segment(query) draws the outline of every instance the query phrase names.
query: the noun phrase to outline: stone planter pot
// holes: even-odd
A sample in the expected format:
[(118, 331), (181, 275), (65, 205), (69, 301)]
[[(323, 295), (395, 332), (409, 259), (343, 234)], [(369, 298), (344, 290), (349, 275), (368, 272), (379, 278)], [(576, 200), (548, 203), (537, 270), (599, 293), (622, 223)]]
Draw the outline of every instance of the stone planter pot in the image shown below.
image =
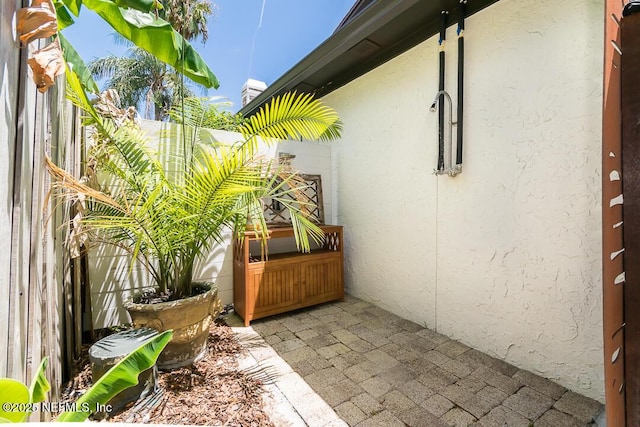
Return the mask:
[(208, 334), (212, 320), (220, 313), (222, 306), (217, 295), (218, 289), (211, 283), (199, 283), (195, 285), (207, 288), (206, 292), (195, 296), (179, 300), (153, 304), (144, 304), (134, 303), (140, 295), (135, 295), (132, 299), (125, 302), (124, 307), (128, 312), (135, 327), (149, 327), (161, 332), (171, 329), (173, 330), (173, 337), (159, 356), (157, 363), (159, 369), (168, 370), (190, 365), (203, 357), (206, 351)]

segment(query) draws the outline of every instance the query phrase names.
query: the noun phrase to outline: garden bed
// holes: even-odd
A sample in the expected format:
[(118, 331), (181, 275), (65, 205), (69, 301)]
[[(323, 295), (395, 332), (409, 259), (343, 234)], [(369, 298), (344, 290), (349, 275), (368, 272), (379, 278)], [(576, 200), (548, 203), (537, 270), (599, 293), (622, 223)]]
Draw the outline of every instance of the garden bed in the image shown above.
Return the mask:
[[(191, 366), (167, 372), (160, 372), (158, 380), (160, 390), (143, 401), (133, 403), (119, 413), (112, 415), (105, 421), (135, 423), (242, 426), (274, 426), (263, 408), (262, 394), (264, 391), (262, 382), (250, 374), (238, 369), (237, 357), (245, 351), (236, 340), (230, 327), (217, 321), (210, 329), (207, 355), (200, 361)], [(91, 368), (85, 353), (77, 366), (76, 373), (64, 389), (62, 401), (73, 401), (91, 385)]]

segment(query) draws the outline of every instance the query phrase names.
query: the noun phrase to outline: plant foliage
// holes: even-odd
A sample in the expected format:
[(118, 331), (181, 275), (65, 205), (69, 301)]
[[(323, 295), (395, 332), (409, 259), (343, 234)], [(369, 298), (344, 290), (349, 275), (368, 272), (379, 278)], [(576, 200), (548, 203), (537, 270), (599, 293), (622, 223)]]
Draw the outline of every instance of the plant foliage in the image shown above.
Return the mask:
[(145, 118), (153, 118), (158, 121), (165, 120), (172, 105), (178, 104), (183, 96), (192, 96), (190, 88), (184, 84), (180, 75), (143, 49), (136, 47), (131, 47), (128, 51), (127, 56), (122, 57), (111, 55), (95, 59), (87, 65), (93, 77), (98, 79), (107, 78), (106, 87), (116, 90), (120, 97), (122, 106), (136, 106), (144, 104)]
[(122, 391), (138, 384), (138, 376), (142, 372), (153, 367), (160, 353), (171, 339), (174, 331), (169, 330), (152, 337), (131, 353), (119, 361), (93, 384), (75, 403), (76, 410), (62, 413), (57, 419), (58, 422), (78, 422), (85, 421), (89, 415), (102, 405), (106, 405), (112, 398)]
[(179, 124), (185, 124), (194, 129), (201, 129), (201, 128), (222, 130), (234, 132), (238, 132), (246, 120), (238, 113), (234, 114), (223, 109), (231, 104), (227, 102), (221, 101), (222, 97), (204, 98), (188, 97), (179, 102), (175, 102), (172, 108), (169, 112), (170, 121)]
[[(143, 343), (131, 353), (119, 361), (82, 395), (75, 403), (75, 411), (61, 413), (56, 422), (77, 422), (84, 421), (101, 406), (105, 405), (116, 395), (123, 390), (138, 384), (138, 377), (140, 373), (152, 367), (163, 349), (172, 338), (173, 331), (169, 330), (153, 337)], [(29, 408), (33, 408), (35, 404), (45, 401), (50, 385), (44, 373), (48, 362), (48, 358), (44, 358), (40, 365), (29, 388), (21, 382), (10, 378), (0, 378), (0, 423), (6, 423), (25, 422), (30, 414)], [(4, 409), (22, 408), (22, 411), (6, 410)]]
[[(275, 99), (239, 128), (243, 139), (231, 145), (208, 143), (197, 137), (198, 131), (192, 127), (194, 138), (184, 138), (182, 152), (170, 166), (161, 164), (142, 132), (134, 126), (126, 125), (118, 127), (113, 120), (101, 116), (83, 93), (78, 79), (71, 79), (68, 90), (71, 101), (87, 113), (85, 124), (93, 126), (97, 137), (106, 143), (108, 157), (102, 168), (110, 175), (113, 185), (107, 189), (95, 189), (49, 162), (49, 168), (56, 181), (54, 186), (64, 191), (67, 196), (75, 198), (81, 195), (89, 200), (89, 208), (81, 223), (86, 232), (92, 233), (94, 241), (103, 241), (125, 249), (145, 266), (157, 284), (160, 292), (178, 298), (191, 296), (193, 267), (196, 260), (209, 253), (214, 245), (223, 244), (226, 231), (243, 232), (248, 222), (261, 233), (267, 229), (261, 198), (273, 198), (289, 210), (300, 251), (309, 251), (310, 238), (320, 240), (324, 235), (308, 216), (308, 200), (301, 198), (293, 199), (279, 192), (288, 184), (295, 195), (297, 174), (276, 167), (258, 156), (258, 143), (261, 138), (270, 144), (280, 139), (332, 140), (340, 135), (341, 123), (335, 111), (308, 95), (287, 94)], [(189, 116), (184, 123), (200, 126), (203, 118)]]
[[(75, 18), (79, 17), (83, 6), (95, 12), (119, 34), (159, 60), (171, 66), (191, 80), (208, 88), (213, 87), (217, 88), (219, 83), (216, 77), (198, 53), (170, 23), (159, 17), (154, 13), (163, 6), (158, 0), (55, 0), (54, 4), (58, 21), (58, 29), (61, 30), (73, 24)], [(78, 76), (84, 88), (94, 94), (97, 87), (91, 76), (83, 71), (87, 69), (79, 56), (65, 51), (65, 59), (73, 72), (79, 72)]]
[(203, 44), (208, 40), (208, 18), (215, 12), (215, 6), (208, 0), (161, 0), (162, 7), (159, 11), (160, 17), (171, 23), (174, 28), (186, 39), (190, 41), (194, 39), (200, 38)]
[(30, 414), (30, 409), (33, 405), (46, 400), (46, 395), (50, 389), (50, 385), (44, 373), (48, 363), (48, 359), (44, 358), (40, 364), (35, 374), (31, 385), (29, 388), (24, 384), (16, 380), (8, 378), (0, 378), (0, 412), (0, 423), (14, 422), (25, 422)]

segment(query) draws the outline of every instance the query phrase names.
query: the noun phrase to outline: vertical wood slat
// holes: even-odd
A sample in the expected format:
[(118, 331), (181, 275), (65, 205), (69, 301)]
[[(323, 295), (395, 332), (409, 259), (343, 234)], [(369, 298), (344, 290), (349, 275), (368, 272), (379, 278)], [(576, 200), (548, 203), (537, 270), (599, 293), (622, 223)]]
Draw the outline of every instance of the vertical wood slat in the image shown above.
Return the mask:
[[(19, 326), (25, 330), (26, 341), (20, 344), (25, 348), (26, 358), (23, 362), (26, 381), (30, 381), (44, 356), (49, 358), (49, 367), (46, 373), (52, 388), (49, 399), (53, 401), (59, 399), (62, 379), (61, 329), (58, 314), (58, 297), (61, 288), (57, 284), (55, 250), (64, 251), (62, 244), (55, 245), (54, 232), (62, 223), (56, 223), (54, 228), (47, 226), (47, 214), (55, 202), (53, 200), (46, 210), (44, 203), (49, 187), (49, 177), (45, 170), (44, 155), (52, 155), (52, 147), (58, 148), (74, 144), (74, 138), (65, 138), (73, 134), (74, 121), (63, 121), (65, 108), (70, 111), (70, 105), (64, 105), (64, 77), (60, 77), (57, 85), (43, 95), (36, 93), (30, 99), (28, 110), (34, 114), (32, 125), (29, 132), (27, 155), (23, 158), (24, 176), (23, 202), (25, 207), (23, 221), (25, 222), (24, 239), (25, 251), (21, 256), (26, 266), (24, 270), (24, 281), (28, 290), (26, 301), (27, 315), (26, 321)], [(51, 414), (44, 412), (32, 414), (31, 421), (48, 421)]]
[[(40, 291), (42, 296), (42, 325), (39, 329), (43, 332), (41, 355), (51, 357), (47, 374), (52, 386), (51, 397), (52, 401), (60, 398), (62, 381), (71, 361), (64, 358), (64, 317), (62, 307), (63, 288), (62, 283), (64, 267), (69, 264), (67, 251), (64, 244), (67, 227), (62, 226), (68, 223), (68, 218), (62, 215), (62, 209), (55, 209), (56, 201), (50, 198), (48, 205), (40, 208), (40, 226), (43, 230), (42, 269), (42, 287)], [(47, 94), (49, 102), (47, 112), (42, 115), (47, 117), (46, 129), (42, 129), (46, 136), (46, 144), (40, 147), (41, 153), (50, 156), (58, 165), (63, 165), (70, 170), (77, 170), (80, 150), (81, 122), (77, 112), (65, 98), (64, 82), (66, 77), (61, 76)], [(50, 187), (50, 176), (43, 172), (41, 185), (40, 202), (42, 203)], [(44, 413), (42, 421), (48, 421), (49, 414)], [(40, 163), (40, 169), (44, 171), (44, 163)]]
[(314, 303), (317, 301), (322, 301), (328, 298), (335, 299), (343, 290), (343, 284), (341, 272), (342, 270), (342, 258), (338, 257), (330, 257), (321, 261), (309, 262), (302, 262), (300, 265), (302, 289), (302, 298), (306, 301)]
[(35, 102), (35, 112), (33, 132), (30, 142), (29, 172), (31, 179), (29, 183), (30, 189), (30, 194), (28, 217), (25, 211), (25, 220), (30, 224), (28, 270), (28, 297), (26, 301), (27, 306), (26, 341), (26, 355), (25, 378), (31, 379), (42, 358), (43, 330), (46, 326), (43, 322), (42, 295), (43, 284), (42, 275), (44, 249), (41, 245), (44, 238), (42, 231), (43, 183), (44, 147), (49, 136), (48, 121), (48, 111), (45, 95), (36, 93)]
[(34, 85), (29, 85), (26, 61), (32, 49), (37, 49), (36, 43), (32, 43), (28, 48), (21, 49), (17, 82), (18, 100), (16, 123), (14, 163), (11, 232), (11, 261), (9, 267), (10, 272), (9, 331), (8, 354), (9, 358), (8, 369), (8, 377), (26, 381), (26, 353), (28, 341), (28, 303), (30, 279), (29, 274), (29, 263), (31, 248), (30, 215), (32, 190), (31, 185), (33, 145), (36, 111), (35, 101), (36, 93)]
[[(15, 146), (17, 119), (18, 91), (16, 90), (19, 71), (20, 55), (18, 43), (14, 41), (11, 26), (11, 20), (17, 10), (21, 5), (21, 0), (2, 0), (0, 4), (0, 84), (0, 125), (0, 141), (6, 141), (0, 145), (0, 174), (5, 177), (6, 183), (0, 189), (0, 199), (5, 201), (0, 209), (0, 241), (11, 242), (12, 219), (12, 208), (11, 203), (13, 191), (13, 185)], [(13, 358), (9, 351), (11, 335), (10, 318), (12, 295), (11, 278), (10, 274), (11, 254), (10, 248), (0, 252), (0, 265), (4, 266), (0, 271), (0, 348), (6, 349), (6, 357), (0, 357), (0, 377), (8, 377)]]
[(44, 201), (50, 185), (44, 166), (44, 154), (51, 154), (58, 164), (64, 165), (65, 145), (74, 143), (69, 136), (76, 122), (61, 120), (64, 107), (64, 77), (58, 78), (57, 85), (43, 95), (37, 93), (25, 61), (32, 51), (46, 44), (46, 40), (35, 41), (27, 48), (20, 48), (12, 23), (17, 10), (30, 4), (31, 0), (1, 0), (0, 5), (0, 142), (0, 173), (6, 178), (0, 186), (0, 199), (4, 200), (0, 213), (0, 241), (5, 242), (6, 250), (0, 253), (0, 264), (4, 266), (0, 274), (0, 348), (4, 353), (0, 360), (0, 377), (9, 377), (28, 382), (43, 357), (48, 356), (50, 360), (47, 375), (52, 385), (51, 400), (56, 401), (62, 378), (62, 334), (60, 270), (64, 260), (63, 235), (60, 231), (61, 217), (50, 210), (54, 204), (52, 200), (45, 211)]
[[(36, 94), (34, 103), (35, 112), (29, 169), (31, 177), (30, 240), (30, 248), (28, 282), (29, 293), (27, 302), (28, 312), (26, 351), (25, 371), (27, 380), (33, 378), (35, 371), (44, 357), (48, 357), (50, 361), (46, 375), (52, 387), (49, 399), (53, 401), (59, 398), (60, 386), (62, 381), (60, 360), (62, 361), (59, 342), (60, 336), (59, 321), (57, 317), (57, 295), (59, 291), (56, 281), (55, 268), (55, 248), (54, 231), (47, 223), (47, 213), (50, 209), (44, 205), (50, 181), (44, 167), (46, 155), (51, 155), (51, 147), (59, 147), (61, 142), (65, 142), (64, 134), (59, 132), (61, 125), (71, 128), (72, 123), (59, 123), (55, 118), (60, 106), (64, 108), (64, 88), (60, 83), (65, 78), (60, 78), (57, 85), (52, 88), (44, 95)], [(32, 414), (32, 421), (49, 421), (51, 414), (44, 412)], [(64, 250), (61, 245), (58, 250)]]
[[(72, 261), (69, 251), (64, 248), (68, 232), (68, 227), (71, 217), (71, 209), (68, 203), (59, 206), (55, 213), (59, 216), (56, 224), (66, 224), (66, 227), (56, 226), (57, 250), (57, 280), (60, 291), (58, 295), (58, 316), (61, 322), (60, 327), (62, 337), (59, 341), (63, 362), (63, 376), (69, 376), (71, 364), (74, 360), (75, 337), (74, 326), (74, 320), (72, 315), (73, 307), (71, 267)], [(75, 176), (79, 176), (80, 171), (81, 133), (80, 118), (77, 114), (77, 110), (70, 107), (60, 112), (61, 127), (55, 152), (58, 164), (64, 165), (65, 169)], [(72, 141), (71, 145), (66, 141)]]
[(621, 22), (621, 38), (623, 53), (621, 60), (622, 147), (623, 195), (623, 210), (624, 226), (623, 231), (625, 252), (623, 253), (625, 274), (624, 297), (625, 329), (625, 392), (627, 425), (634, 426), (640, 425), (640, 78), (640, 13), (623, 18)]
[[(611, 258), (612, 254), (622, 249), (623, 242), (621, 222), (622, 218), (622, 209), (620, 205), (611, 204), (622, 192), (622, 180), (612, 180), (612, 173), (621, 173), (621, 121), (620, 98), (620, 56), (611, 41), (620, 44), (620, 38), (618, 21), (622, 16), (622, 2), (618, 0), (605, 0), (603, 86), (602, 179), (603, 281), (603, 340), (605, 384), (605, 398), (607, 422), (608, 427), (620, 427), (625, 425), (624, 350), (623, 283), (616, 284), (623, 271), (623, 256)], [(618, 358), (612, 359), (618, 350)]]
[[(52, 388), (50, 396), (50, 400), (59, 399), (63, 377), (62, 337), (61, 328), (62, 323), (59, 313), (59, 297), (62, 292), (58, 282), (61, 263), (58, 259), (65, 249), (56, 238), (56, 234), (61, 227), (62, 221), (58, 211), (53, 209), (54, 203), (52, 199), (46, 207), (43, 203), (40, 209), (43, 216), (41, 225), (43, 234), (43, 254), (41, 278), (42, 282), (41, 296), (42, 304), (42, 342), (41, 355), (51, 357), (47, 374)], [(65, 121), (63, 112), (67, 110), (72, 117), (69, 105), (64, 106), (64, 92), (58, 84), (50, 90), (48, 109), (47, 138), (45, 146), (41, 147), (43, 153), (49, 156), (58, 164), (63, 164), (58, 157), (62, 151), (69, 133), (74, 134), (73, 129), (77, 122), (70, 118)], [(45, 197), (50, 187), (50, 175), (43, 173), (41, 197)], [(41, 421), (50, 421), (50, 414), (42, 414)], [(75, 143), (75, 139), (69, 138), (70, 142)]]
[(260, 313), (260, 310), (264, 308), (283, 307), (295, 304), (299, 302), (297, 280), (298, 274), (287, 265), (281, 265), (271, 268), (266, 268), (251, 274), (251, 280), (253, 281), (255, 308), (254, 313)]
[(81, 258), (75, 258), (71, 261), (73, 264), (73, 304), (72, 308), (73, 330), (73, 339), (74, 343), (73, 350), (73, 355), (74, 359), (79, 359), (81, 356), (82, 342), (82, 321), (83, 315), (82, 310), (81, 287), (82, 281)]

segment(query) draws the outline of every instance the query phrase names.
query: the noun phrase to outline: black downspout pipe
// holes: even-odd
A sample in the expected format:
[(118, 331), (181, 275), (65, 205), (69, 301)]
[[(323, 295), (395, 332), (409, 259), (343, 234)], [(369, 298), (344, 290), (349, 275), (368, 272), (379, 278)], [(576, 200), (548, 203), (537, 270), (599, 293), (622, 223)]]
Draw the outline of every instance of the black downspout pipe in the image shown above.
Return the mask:
[(464, 31), (466, 11), (466, 6), (467, 0), (460, 0), (460, 4), (461, 16), (459, 20), (458, 27), (458, 73), (457, 108), (457, 136), (456, 159), (456, 165), (461, 168), (462, 163), (463, 145), (463, 110), (464, 88)]
[[(439, 52), (439, 91), (444, 91), (445, 83), (445, 46), (447, 22), (447, 18), (448, 12), (444, 10), (441, 13), (441, 24), (439, 44), (440, 51)], [(438, 164), (438, 171), (444, 171), (444, 130), (445, 122), (444, 97), (440, 96), (438, 101), (439, 127), (439, 141)]]

